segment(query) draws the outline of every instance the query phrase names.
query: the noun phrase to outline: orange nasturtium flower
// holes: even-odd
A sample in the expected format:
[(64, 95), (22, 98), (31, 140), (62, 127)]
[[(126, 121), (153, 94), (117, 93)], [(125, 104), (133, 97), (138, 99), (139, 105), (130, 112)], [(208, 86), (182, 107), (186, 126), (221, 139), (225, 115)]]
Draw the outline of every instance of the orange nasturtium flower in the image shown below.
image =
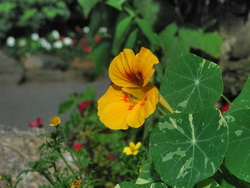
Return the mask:
[(61, 121), (60, 117), (56, 116), (52, 117), (50, 120), (51, 122), (52, 123), (48, 125), (50, 126), (58, 126), (61, 122)]
[(153, 55), (151, 51), (145, 48), (141, 48), (140, 52), (135, 55), (133, 51), (129, 49), (126, 49), (113, 59), (110, 65), (109, 70), (109, 76), (111, 80), (114, 84), (110, 86), (106, 93), (98, 100), (98, 115), (105, 126), (111, 129), (127, 129), (130, 127), (139, 128), (145, 121), (145, 119), (155, 111), (157, 103), (159, 102), (163, 104), (168, 109), (173, 113), (172, 109), (159, 93), (158, 89), (152, 84), (149, 81), (154, 73), (154, 69), (153, 66), (159, 62), (156, 56)]
[(135, 142), (130, 142), (129, 145), (129, 147), (124, 147), (123, 152), (124, 153), (127, 155), (137, 155), (138, 153), (138, 149), (140, 148), (141, 144), (141, 142), (139, 142), (136, 144), (133, 143)]

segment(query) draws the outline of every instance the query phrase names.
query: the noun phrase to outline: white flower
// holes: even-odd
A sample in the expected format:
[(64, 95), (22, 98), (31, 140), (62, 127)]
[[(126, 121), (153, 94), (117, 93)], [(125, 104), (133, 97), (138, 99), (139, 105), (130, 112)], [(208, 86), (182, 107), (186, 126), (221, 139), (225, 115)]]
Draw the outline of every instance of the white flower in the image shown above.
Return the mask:
[(45, 38), (41, 38), (40, 40), (41, 46), (47, 50), (50, 50), (51, 49), (51, 45)]
[(88, 33), (90, 30), (88, 26), (84, 26), (86, 27), (83, 27), (83, 31), (84, 33)]
[(62, 48), (63, 44), (61, 41), (57, 41), (53, 43), (53, 45), (54, 47), (59, 49)]
[(11, 36), (7, 38), (6, 42), (7, 46), (12, 47), (15, 45), (15, 38), (12, 36)]
[(26, 40), (24, 39), (20, 39), (19, 42), (19, 46), (22, 47), (26, 45)]
[(35, 41), (39, 40), (39, 35), (36, 33), (32, 33), (31, 35), (31, 39)]
[(53, 30), (52, 33), (52, 37), (53, 35), (54, 39), (59, 39), (60, 37), (60, 35), (58, 31), (57, 30)]
[(107, 28), (105, 27), (100, 27), (99, 30), (100, 33), (106, 33), (107, 32)]
[(72, 45), (73, 42), (71, 38), (69, 37), (65, 37), (63, 41), (64, 44), (67, 45)]

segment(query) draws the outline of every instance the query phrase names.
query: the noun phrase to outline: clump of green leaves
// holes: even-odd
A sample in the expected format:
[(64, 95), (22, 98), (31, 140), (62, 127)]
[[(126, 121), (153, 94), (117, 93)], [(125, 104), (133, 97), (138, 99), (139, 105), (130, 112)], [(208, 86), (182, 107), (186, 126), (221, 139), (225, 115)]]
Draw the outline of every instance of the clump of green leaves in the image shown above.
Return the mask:
[[(29, 163), (30, 168), (22, 171), (18, 176), (20, 176), (24, 173), (33, 172), (38, 172), (42, 176), (46, 178), (51, 186), (43, 186), (44, 188), (53, 186), (54, 187), (69, 187), (74, 180), (83, 180), (84, 187), (88, 187), (90, 179), (90, 175), (84, 173), (83, 169), (89, 164), (91, 160), (87, 153), (85, 149), (77, 151), (73, 149), (68, 147), (63, 133), (60, 125), (58, 125), (54, 131), (40, 135), (46, 138), (46, 141), (38, 149), (39, 154), (40, 156), (38, 160)], [(73, 161), (69, 162), (68, 158), (71, 158)]]

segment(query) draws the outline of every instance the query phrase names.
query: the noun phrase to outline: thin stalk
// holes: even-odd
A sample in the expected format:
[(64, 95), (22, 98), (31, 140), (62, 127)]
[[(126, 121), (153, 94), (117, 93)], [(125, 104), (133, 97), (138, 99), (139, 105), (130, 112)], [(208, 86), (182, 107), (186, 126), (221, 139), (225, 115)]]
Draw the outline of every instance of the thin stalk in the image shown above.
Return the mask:
[(223, 94), (221, 95), (224, 100), (229, 104), (231, 105), (231, 103), (227, 98), (227, 96), (226, 98)]
[[(68, 146), (68, 144), (66, 140), (66, 137), (64, 131), (61, 130), (63, 129), (58, 129), (56, 130), (60, 133), (59, 134), (63, 135), (63, 142), (65, 146)], [(80, 170), (79, 165), (73, 156), (70, 150), (69, 151), (70, 155), (72, 158), (75, 164), (78, 168), (80, 172)], [(71, 172), (74, 171), (70, 168), (69, 168)], [(68, 166), (70, 165), (67, 165), (67, 162), (66, 165)]]
[(164, 115), (168, 114), (160, 107), (162, 106), (158, 106), (158, 110)]
[(51, 176), (49, 176), (44, 172), (39, 172), (51, 183), (49, 184), (54, 185), (54, 183), (52, 179), (49, 177)]
[[(57, 168), (54, 162), (52, 164), (54, 169), (56, 173), (58, 172)], [(57, 180), (57, 181), (61, 182), (61, 179), (56, 175), (54, 175)]]
[(68, 168), (72, 173), (72, 174), (76, 174), (75, 173), (68, 163), (65, 159), (60, 151), (58, 151), (60, 156)]

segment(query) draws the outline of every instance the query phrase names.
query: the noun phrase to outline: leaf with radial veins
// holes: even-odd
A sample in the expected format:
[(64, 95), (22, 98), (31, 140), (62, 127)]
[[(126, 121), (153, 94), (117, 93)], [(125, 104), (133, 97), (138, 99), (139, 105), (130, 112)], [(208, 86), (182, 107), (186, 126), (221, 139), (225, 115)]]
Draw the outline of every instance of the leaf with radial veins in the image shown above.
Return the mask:
[(226, 122), (217, 109), (210, 109), (192, 114), (177, 114), (179, 113), (168, 115), (163, 117), (151, 134), (150, 140), (149, 151), (153, 161), (156, 170), (160, 176), (162, 181), (171, 186), (190, 188), (194, 186), (198, 182), (212, 176), (221, 165), (225, 155), (228, 141), (228, 128)]
[(225, 120), (227, 121), (229, 128), (229, 143), (228, 148), (225, 159), (225, 164), (228, 170), (233, 174), (239, 178), (250, 183), (250, 145), (249, 147), (250, 141), (250, 109), (241, 109), (237, 111), (229, 112), (225, 113)]
[(166, 70), (160, 89), (161, 95), (167, 100), (174, 110), (180, 111), (183, 113), (194, 113), (206, 109), (213, 107), (221, 96), (223, 89), (223, 85), (221, 76), (220, 67), (216, 64), (212, 62), (208, 61), (193, 54), (186, 54), (181, 56), (175, 60), (170, 64)]

